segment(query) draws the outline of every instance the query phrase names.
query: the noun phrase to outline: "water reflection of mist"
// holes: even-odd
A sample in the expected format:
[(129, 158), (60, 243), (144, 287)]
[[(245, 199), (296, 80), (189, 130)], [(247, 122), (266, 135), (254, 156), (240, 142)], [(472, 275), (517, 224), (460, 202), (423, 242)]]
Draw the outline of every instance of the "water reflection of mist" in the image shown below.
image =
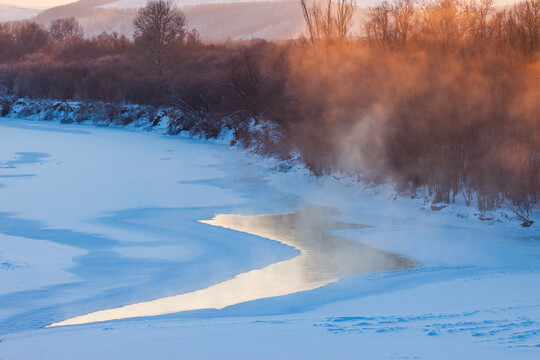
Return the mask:
[[(306, 207), (300, 211), (287, 214), (254, 216), (226, 215), (218, 215), (212, 220), (206, 223), (256, 235), (274, 240), (296, 248), (301, 251), (302, 256), (293, 259), (295, 268), (287, 272), (289, 277), (294, 276), (301, 277), (304, 286), (308, 287), (313, 284), (322, 282), (326, 284), (344, 277), (366, 272), (402, 269), (414, 267), (415, 263), (411, 260), (396, 254), (387, 252), (341, 237), (330, 235), (329, 231), (344, 229), (361, 229), (367, 226), (334, 221), (324, 216), (336, 214), (331, 209), (315, 207)], [(293, 260), (284, 263), (293, 265)]]
[(328, 234), (331, 230), (346, 229), (360, 229), (366, 226), (333, 221), (326, 216), (336, 214), (331, 209), (315, 207), (307, 207), (299, 211), (286, 214), (253, 216), (229, 215), (217, 215), (211, 220), (202, 222), (208, 224), (251, 234), (274, 240), (293, 247), (300, 251), (300, 255), (292, 259), (275, 263), (264, 268), (243, 273), (230, 280), (199, 290), (189, 293), (92, 313), (57, 323), (50, 326), (62, 326), (136, 317), (153, 316), (185, 311), (210, 308), (221, 309), (239, 303), (265, 298), (285, 295), (314, 289), (335, 282), (344, 277), (366, 272), (402, 269), (416, 266), (413, 261), (402, 256), (373, 248), (348, 239)]

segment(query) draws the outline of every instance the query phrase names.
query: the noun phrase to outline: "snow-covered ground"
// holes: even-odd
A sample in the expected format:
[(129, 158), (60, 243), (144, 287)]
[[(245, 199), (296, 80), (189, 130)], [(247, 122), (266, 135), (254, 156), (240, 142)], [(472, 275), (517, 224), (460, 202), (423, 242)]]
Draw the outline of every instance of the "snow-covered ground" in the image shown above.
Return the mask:
[[(351, 181), (311, 177), (300, 167), (282, 173), (274, 160), (256, 158), (223, 144), (143, 132), (130, 128), (119, 129), (6, 119), (0, 119), (0, 340), (0, 359), (486, 359), (538, 359), (540, 355), (540, 233), (535, 226), (524, 230), (517, 221), (481, 222), (467, 209), (434, 212), (426, 210), (422, 199), (396, 199), (388, 188), (367, 189)], [(44, 328), (51, 324), (92, 312), (182, 294), (209, 287), (249, 271), (294, 258), (299, 252), (278, 242), (197, 221), (212, 219), (215, 214), (257, 215), (287, 213), (309, 205), (337, 209), (341, 215), (328, 215), (332, 220), (365, 225), (332, 230), (332, 234), (415, 260), (417, 268), (360, 274), (312, 290), (237, 304), (221, 310), (207, 309), (82, 325)]]

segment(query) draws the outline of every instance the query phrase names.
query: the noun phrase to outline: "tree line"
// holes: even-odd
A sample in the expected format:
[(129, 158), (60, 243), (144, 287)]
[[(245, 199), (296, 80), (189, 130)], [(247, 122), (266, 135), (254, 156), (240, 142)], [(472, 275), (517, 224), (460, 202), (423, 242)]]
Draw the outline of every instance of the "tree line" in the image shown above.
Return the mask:
[[(46, 29), (28, 21), (0, 26), (0, 83), (12, 96), (142, 104), (166, 107), (175, 115), (170, 132), (188, 131), (208, 137), (217, 137), (224, 127), (233, 130), (235, 141), (263, 153), (284, 158), (298, 156), (316, 175), (338, 171), (356, 175), (365, 182), (395, 184), (400, 193), (413, 196), (427, 192), (435, 203), (450, 203), (459, 198), (485, 212), (507, 204), (526, 222), (540, 194), (540, 0), (524, 0), (510, 7), (496, 8), (491, 0), (392, 0), (360, 11), (352, 0), (328, 0), (324, 3), (300, 0), (307, 28), (300, 38), (279, 42), (261, 40), (239, 41), (217, 44), (201, 43), (195, 30), (188, 30), (185, 15), (168, 1), (157, 0), (138, 11), (133, 40), (112, 33), (86, 39), (75, 19), (57, 19)], [(355, 24), (353, 14), (362, 11), (362, 25)]]

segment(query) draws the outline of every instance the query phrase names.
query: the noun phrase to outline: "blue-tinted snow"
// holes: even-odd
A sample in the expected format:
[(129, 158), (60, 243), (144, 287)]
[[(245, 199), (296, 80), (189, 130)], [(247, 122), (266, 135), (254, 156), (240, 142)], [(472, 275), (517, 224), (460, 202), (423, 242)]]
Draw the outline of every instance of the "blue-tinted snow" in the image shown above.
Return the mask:
[[(0, 296), (0, 357), (7, 359), (146, 359), (150, 358), (245, 359), (379, 359), (402, 358), (437, 359), (537, 359), (540, 351), (540, 235), (536, 228), (522, 229), (517, 222), (478, 222), (472, 209), (462, 207), (459, 218), (449, 208), (436, 214), (423, 209), (423, 199), (398, 199), (386, 188), (367, 189), (353, 182), (309, 177), (301, 167), (288, 173), (273, 172), (276, 163), (247, 156), (242, 152), (221, 144), (121, 130), (39, 123), (2, 119), (0, 126), (0, 151), (2, 162), (11, 161), (18, 152), (50, 154), (43, 161), (0, 170), (4, 187), (0, 191), (0, 264), (2, 283), (13, 284), (13, 292), (6, 286)], [(241, 272), (297, 255), (294, 250), (268, 240), (203, 224), (195, 220), (211, 219), (215, 213), (257, 214), (282, 213), (299, 209), (305, 203), (337, 208), (342, 214), (332, 217), (339, 221), (367, 224), (372, 228), (334, 231), (339, 235), (414, 259), (421, 266), (415, 269), (358, 275), (315, 290), (235, 305), (223, 310), (204, 310), (65, 328), (41, 329), (43, 325), (80, 314), (201, 288)], [(31, 171), (32, 177), (17, 177)]]

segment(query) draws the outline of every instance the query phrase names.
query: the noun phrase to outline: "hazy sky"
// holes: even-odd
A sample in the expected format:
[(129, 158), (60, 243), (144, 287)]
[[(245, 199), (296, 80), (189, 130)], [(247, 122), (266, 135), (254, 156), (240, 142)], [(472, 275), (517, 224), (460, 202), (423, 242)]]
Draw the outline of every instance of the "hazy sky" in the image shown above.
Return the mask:
[(76, 1), (77, 0), (0, 0), (0, 4), (5, 5), (12, 5), (21, 7), (34, 8), (48, 8), (69, 3)]
[[(0, 5), (12, 5), (22, 7), (38, 9), (45, 9), (74, 2), (77, 0), (0, 0)], [(183, 3), (197, 3), (228, 2), (231, 0), (202, 0), (204, 1), (196, 0), (186, 1), (181, 2)], [(382, 1), (383, 0), (357, 0), (359, 4), (375, 3)], [(508, 3), (513, 3), (519, 0), (495, 0), (495, 3), (503, 4)], [(122, 1), (117, 2), (130, 4), (132, 2), (137, 3), (140, 1), (131, 1), (126, 0)], [(137, 6), (141, 6), (138, 3)], [(144, 4), (145, 1), (141, 2)]]

